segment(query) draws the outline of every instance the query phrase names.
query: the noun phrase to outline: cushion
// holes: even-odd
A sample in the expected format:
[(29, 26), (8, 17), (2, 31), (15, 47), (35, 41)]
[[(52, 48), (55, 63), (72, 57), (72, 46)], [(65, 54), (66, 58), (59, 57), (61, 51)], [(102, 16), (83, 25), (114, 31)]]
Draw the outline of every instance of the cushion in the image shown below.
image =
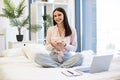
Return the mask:
[(38, 54), (42, 54), (40, 53), (44, 54), (48, 54), (49, 53), (46, 49), (44, 45), (42, 44), (32, 43), (34, 44), (29, 44), (23, 47), (22, 49), (26, 57), (31, 60), (35, 60), (34, 59), (37, 53)]
[(92, 62), (93, 58), (94, 54), (93, 56), (94, 52), (91, 50), (85, 50), (87, 51), (82, 51), (81, 53), (83, 56), (83, 61), (82, 66), (90, 66)]
[(23, 56), (24, 55), (24, 51), (23, 53), (22, 48), (11, 48), (13, 49), (9, 49), (2, 51), (1, 50), (1, 54), (0, 52), (1, 56), (6, 57), (10, 57)]

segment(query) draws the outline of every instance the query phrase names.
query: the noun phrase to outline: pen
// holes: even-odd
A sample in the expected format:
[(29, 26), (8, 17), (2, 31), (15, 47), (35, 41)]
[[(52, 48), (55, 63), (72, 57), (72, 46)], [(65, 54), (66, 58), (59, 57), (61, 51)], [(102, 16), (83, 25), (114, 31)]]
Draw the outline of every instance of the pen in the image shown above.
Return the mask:
[(72, 74), (74, 74), (74, 73), (68, 70), (66, 71)]

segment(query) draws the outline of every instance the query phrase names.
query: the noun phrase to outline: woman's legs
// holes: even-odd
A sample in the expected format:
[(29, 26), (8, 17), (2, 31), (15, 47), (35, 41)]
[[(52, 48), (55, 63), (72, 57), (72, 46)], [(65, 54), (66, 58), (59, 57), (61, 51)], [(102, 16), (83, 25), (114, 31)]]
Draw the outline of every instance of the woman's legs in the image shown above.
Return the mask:
[(50, 67), (54, 68), (59, 67), (66, 68), (70, 68), (76, 66), (80, 66), (82, 64), (83, 58), (82, 54), (77, 54), (71, 57), (71, 54), (67, 53), (68, 54), (64, 54), (63, 58), (62, 56), (63, 62), (64, 63), (59, 63), (58, 60), (57, 54), (55, 53), (50, 53), (50, 55), (48, 54), (37, 54), (35, 58), (35, 62), (38, 64), (39, 64), (44, 67)]
[(60, 67), (65, 68), (70, 68), (76, 66), (80, 66), (82, 64), (83, 58), (82, 54), (77, 54), (73, 56), (64, 62), (62, 62), (64, 63), (60, 65)]
[(54, 67), (59, 67), (60, 64), (52, 59), (49, 54), (37, 54), (35, 58), (35, 62), (38, 64), (39, 64), (44, 67), (51, 67), (56, 68)]

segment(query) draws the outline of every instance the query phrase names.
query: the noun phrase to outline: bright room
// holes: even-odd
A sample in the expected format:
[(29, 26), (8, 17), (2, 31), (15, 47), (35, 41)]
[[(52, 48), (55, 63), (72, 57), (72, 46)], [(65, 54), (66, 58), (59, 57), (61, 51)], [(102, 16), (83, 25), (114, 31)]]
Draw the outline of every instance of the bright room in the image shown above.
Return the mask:
[(0, 80), (120, 80), (120, 48), (119, 44), (120, 38), (118, 37), (120, 33), (120, 25), (119, 21), (120, 17), (120, 9), (119, 11), (120, 5), (120, 0), (0, 0)]

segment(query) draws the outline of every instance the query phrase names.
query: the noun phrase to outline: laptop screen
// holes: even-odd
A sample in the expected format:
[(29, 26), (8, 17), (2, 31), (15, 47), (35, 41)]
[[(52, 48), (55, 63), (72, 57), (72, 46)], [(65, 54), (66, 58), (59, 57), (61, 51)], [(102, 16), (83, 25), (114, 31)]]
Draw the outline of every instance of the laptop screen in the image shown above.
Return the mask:
[(90, 71), (90, 73), (94, 73), (99, 72), (108, 71), (113, 57), (113, 55), (104, 55), (100, 56), (94, 56), (91, 66)]

